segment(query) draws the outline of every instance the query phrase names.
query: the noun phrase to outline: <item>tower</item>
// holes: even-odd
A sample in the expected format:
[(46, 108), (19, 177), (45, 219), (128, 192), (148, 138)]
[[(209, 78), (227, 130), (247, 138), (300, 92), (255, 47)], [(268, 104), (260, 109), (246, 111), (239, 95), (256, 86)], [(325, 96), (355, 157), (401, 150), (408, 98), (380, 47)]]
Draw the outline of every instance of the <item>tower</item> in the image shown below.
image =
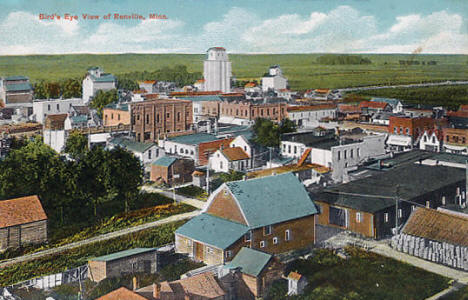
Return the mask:
[(230, 82), (232, 74), (231, 73), (231, 63), (228, 58), (225, 48), (219, 47), (213, 47), (207, 50), (207, 57), (204, 63), (204, 71), (205, 87), (205, 91), (221, 91), (225, 93), (230, 92), (231, 89)]

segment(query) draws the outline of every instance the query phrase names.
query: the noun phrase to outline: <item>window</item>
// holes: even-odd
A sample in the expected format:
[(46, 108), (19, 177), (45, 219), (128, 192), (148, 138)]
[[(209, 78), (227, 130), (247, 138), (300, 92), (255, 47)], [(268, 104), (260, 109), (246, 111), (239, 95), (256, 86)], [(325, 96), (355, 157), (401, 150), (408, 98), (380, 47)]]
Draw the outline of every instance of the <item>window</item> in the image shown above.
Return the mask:
[(152, 154), (152, 150), (149, 150), (148, 153), (148, 159), (151, 159)]
[(457, 197), (459, 194), (460, 196), (460, 187), (457, 187), (456, 192)]
[(356, 215), (356, 221), (357, 223), (361, 223), (362, 219), (362, 216), (360, 212), (357, 212)]
[(430, 208), (430, 201), (426, 201), (426, 207), (429, 208)]
[(294, 146), (294, 154), (297, 154), (297, 146)]
[(149, 115), (146, 115), (146, 124), (149, 124)]
[(410, 133), (410, 129), (408, 128), (406, 128), (406, 135), (409, 135)]
[(170, 113), (167, 113), (166, 116), (168, 118), (170, 118)]
[(223, 163), (224, 162), (220, 161), (220, 169), (223, 169)]
[(397, 134), (398, 133), (398, 129), (395, 125), (394, 129), (394, 133)]
[(278, 244), (278, 239), (279, 238), (275, 237), (273, 239), (273, 244), (276, 244), (274, 245)]
[(251, 241), (252, 235), (251, 231), (250, 231), (246, 233), (244, 237), (245, 242), (247, 242)]
[(341, 158), (341, 152), (339, 151), (337, 151), (337, 156), (338, 162)]
[(354, 150), (352, 148), (350, 151), (350, 158), (353, 158), (354, 154)]
[(118, 119), (120, 122), (120, 114), (118, 114)]
[(415, 209), (415, 205), (412, 205), (411, 208), (412, 211), (416, 210)]
[(444, 195), (442, 198), (442, 205), (446, 205), (446, 199)]
[(177, 121), (180, 121), (180, 112), (178, 112), (177, 115)]
[(389, 214), (388, 213), (384, 213), (384, 221), (386, 224), (389, 220)]
[(360, 148), (355, 149), (357, 150), (357, 154), (356, 152), (358, 158), (359, 156), (360, 158)]
[(232, 252), (233, 251), (229, 250), (225, 252), (225, 258), (227, 259), (231, 257), (232, 256)]
[(434, 145), (436, 142), (435, 138), (436, 137), (432, 136), (431, 140)]
[(113, 112), (111, 115), (111, 119), (113, 119)]
[(347, 150), (344, 150), (344, 155), (343, 153), (344, 159), (347, 159)]
[(56, 104), (56, 107), (59, 112), (60, 108), (59, 104)]
[(48, 111), (50, 111), (51, 107), (49, 103), (48, 107)]
[(192, 245), (192, 240), (187, 240), (187, 246), (191, 247)]
[(211, 247), (207, 247), (206, 249), (207, 253), (212, 254), (213, 254), (213, 249)]
[(402, 218), (402, 209), (398, 209), (398, 218)]
[(266, 243), (264, 242), (266, 241), (260, 241), (260, 248), (264, 248)]
[(288, 153), (291, 153), (291, 145), (288, 145)]
[(290, 241), (291, 239), (291, 234), (289, 229), (285, 231), (285, 239), (286, 241)]
[(264, 228), (264, 235), (270, 235), (272, 232), (272, 226), (270, 225), (266, 226)]

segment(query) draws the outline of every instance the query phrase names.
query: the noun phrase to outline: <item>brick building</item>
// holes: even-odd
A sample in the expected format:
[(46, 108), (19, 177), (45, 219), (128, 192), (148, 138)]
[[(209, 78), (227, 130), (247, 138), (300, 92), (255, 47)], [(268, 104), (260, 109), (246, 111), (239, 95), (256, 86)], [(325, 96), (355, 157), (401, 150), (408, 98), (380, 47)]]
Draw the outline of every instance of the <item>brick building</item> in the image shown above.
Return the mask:
[(388, 131), (390, 134), (410, 136), (415, 139), (422, 133), (427, 129), (431, 129), (434, 127), (435, 123), (434, 119), (426, 117), (416, 117), (390, 116), (389, 121)]
[(193, 160), (173, 157), (163, 156), (157, 160), (152, 163), (151, 167), (150, 180), (155, 182), (160, 180), (169, 185), (186, 183), (192, 181), (192, 174), (195, 169)]
[(468, 155), (468, 129), (448, 128), (443, 128), (443, 150), (446, 152), (458, 154), (463, 154)]
[(44, 211), (38, 196), (34, 195), (13, 199), (0, 201), (0, 251), (9, 248), (15, 248), (30, 244), (38, 244), (47, 242), (47, 217)]
[(252, 121), (258, 118), (264, 118), (279, 122), (283, 119), (287, 117), (287, 104), (283, 102), (273, 103), (255, 103), (243, 101), (223, 101), (220, 105), (220, 117), (227, 117), (250, 120)]
[(131, 119), (129, 109), (129, 103), (120, 103), (116, 104), (114, 103), (108, 105), (104, 107), (103, 112), (103, 120), (104, 126), (111, 126), (126, 125), (130, 125)]
[(308, 247), (315, 242), (315, 217), (317, 211), (315, 206), (301, 182), (291, 172), (286, 174), (225, 183), (212, 193), (202, 214), (194, 218), (176, 230), (176, 252), (187, 254), (197, 260), (202, 261), (209, 265), (224, 263), (231, 260), (243, 246), (273, 254), (278, 254)]
[(168, 134), (187, 131), (191, 130), (192, 122), (192, 102), (187, 100), (169, 99), (157, 99), (159, 100), (146, 101), (134, 103), (131, 104), (131, 127), (132, 131), (136, 136), (136, 140), (140, 142), (155, 141)]
[(89, 276), (92, 281), (97, 282), (107, 278), (118, 277), (128, 274), (140, 273), (153, 274), (158, 271), (158, 253), (156, 248), (134, 248), (91, 259), (88, 263), (89, 267)]

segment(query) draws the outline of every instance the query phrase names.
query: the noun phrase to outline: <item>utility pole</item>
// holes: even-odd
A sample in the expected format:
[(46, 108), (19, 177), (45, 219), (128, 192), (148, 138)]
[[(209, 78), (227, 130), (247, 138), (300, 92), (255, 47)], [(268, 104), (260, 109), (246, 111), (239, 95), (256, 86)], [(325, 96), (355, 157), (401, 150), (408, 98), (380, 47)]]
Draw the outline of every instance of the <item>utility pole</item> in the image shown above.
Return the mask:
[(396, 188), (395, 199), (395, 234), (398, 234), (398, 226), (399, 226), (398, 222), (399, 200), (400, 187), (398, 184)]
[(208, 195), (209, 195), (210, 177), (209, 179), (210, 173), (210, 161), (208, 161), (207, 168), (206, 186), (206, 191)]

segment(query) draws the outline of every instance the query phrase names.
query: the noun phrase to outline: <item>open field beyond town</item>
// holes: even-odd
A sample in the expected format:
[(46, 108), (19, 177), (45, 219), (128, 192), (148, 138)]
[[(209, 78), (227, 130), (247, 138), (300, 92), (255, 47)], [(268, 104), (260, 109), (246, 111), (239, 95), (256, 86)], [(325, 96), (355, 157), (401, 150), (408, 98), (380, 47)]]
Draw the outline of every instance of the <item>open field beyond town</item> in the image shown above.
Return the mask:
[[(267, 70), (270, 65), (279, 64), (289, 81), (291, 88), (301, 90), (311, 88), (338, 88), (373, 85), (382, 85), (468, 79), (468, 55), (442, 55), (364, 54), (360, 55), (371, 60), (372, 64), (354, 65), (318, 65), (315, 60), (323, 54), (295, 54), (251, 55), (231, 54), (233, 76), (240, 80), (260, 79)], [(91, 66), (102, 66), (105, 71), (118, 75), (138, 71), (151, 71), (176, 65), (186, 65), (189, 72), (202, 72), (205, 55), (201, 54), (137, 54), (97, 55), (82, 54), (78, 55), (45, 55), (23, 56), (0, 56), (0, 72), (1, 76), (16, 75), (24, 75), (29, 77), (33, 83), (42, 80), (49, 81), (84, 77), (87, 68)], [(415, 60), (420, 61), (421, 65), (400, 65), (399, 60)], [(435, 61), (437, 65), (427, 65), (428, 61)]]

